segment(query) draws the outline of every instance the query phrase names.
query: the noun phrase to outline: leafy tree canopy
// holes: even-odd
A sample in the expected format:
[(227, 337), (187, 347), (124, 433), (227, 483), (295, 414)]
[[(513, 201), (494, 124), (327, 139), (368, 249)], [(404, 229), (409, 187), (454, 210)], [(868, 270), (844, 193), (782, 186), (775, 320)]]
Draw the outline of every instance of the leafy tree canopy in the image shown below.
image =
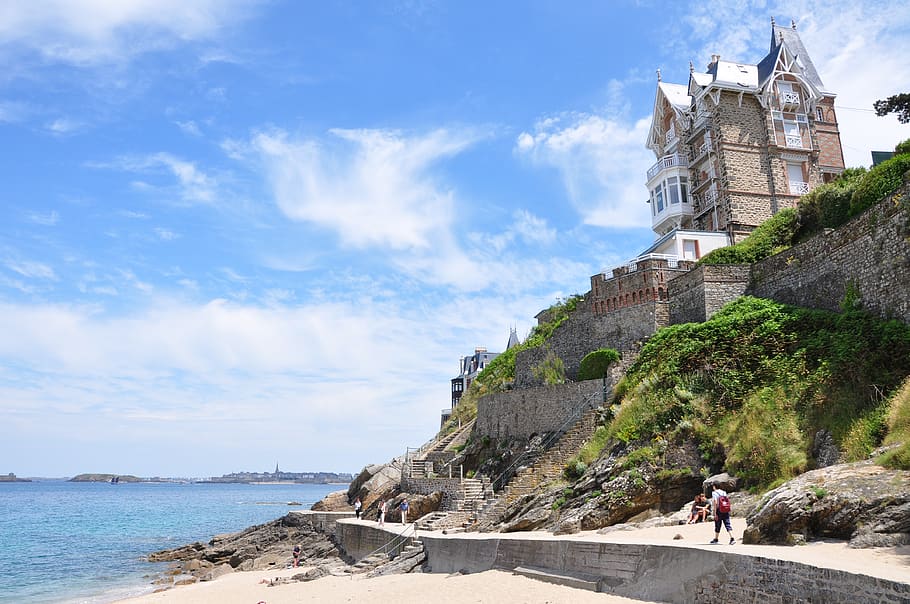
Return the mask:
[(878, 100), (873, 103), (874, 108), (878, 116), (885, 116), (890, 113), (896, 113), (900, 123), (910, 123), (910, 93), (902, 93), (894, 95), (883, 100)]

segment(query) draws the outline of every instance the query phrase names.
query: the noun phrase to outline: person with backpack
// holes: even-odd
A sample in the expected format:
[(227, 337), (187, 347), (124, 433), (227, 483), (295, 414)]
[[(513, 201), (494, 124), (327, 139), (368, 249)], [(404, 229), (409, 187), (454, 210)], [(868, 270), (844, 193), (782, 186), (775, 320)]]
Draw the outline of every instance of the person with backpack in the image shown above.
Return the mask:
[(712, 503), (714, 515), (715, 537), (710, 543), (716, 545), (719, 541), (720, 528), (722, 522), (730, 537), (729, 545), (735, 544), (735, 539), (733, 535), (731, 521), (730, 522), (731, 504), (728, 494), (716, 484), (712, 484)]

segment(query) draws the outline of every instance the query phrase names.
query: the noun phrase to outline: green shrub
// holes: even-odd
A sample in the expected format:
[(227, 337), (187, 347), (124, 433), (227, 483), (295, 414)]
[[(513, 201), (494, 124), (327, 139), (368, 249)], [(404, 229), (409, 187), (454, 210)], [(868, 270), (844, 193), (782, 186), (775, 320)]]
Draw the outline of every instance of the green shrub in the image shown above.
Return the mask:
[(799, 227), (795, 236), (795, 240), (803, 240), (825, 228), (835, 228), (843, 224), (851, 217), (850, 206), (854, 191), (866, 172), (865, 168), (846, 169), (834, 182), (818, 186), (800, 199), (798, 206), (798, 219)]
[(880, 406), (869, 411), (854, 420), (842, 441), (842, 447), (847, 461), (856, 461), (867, 459), (872, 451), (880, 444), (887, 431), (886, 416), (886, 406)]
[(565, 497), (561, 496), (561, 497), (557, 498), (551, 506), (553, 510), (556, 510), (562, 507), (566, 502), (566, 501)]
[(872, 168), (863, 178), (856, 188), (851, 199), (850, 208), (850, 215), (855, 216), (861, 213), (898, 189), (903, 184), (903, 176), (910, 168), (910, 154), (902, 154), (893, 157)]
[(897, 445), (897, 447), (888, 451), (877, 459), (877, 463), (890, 468), (910, 470), (910, 378), (908, 378), (890, 398), (888, 402), (888, 409), (887, 420), (888, 433), (884, 441), (886, 445)]
[(547, 385), (556, 385), (565, 383), (566, 379), (565, 374), (565, 368), (563, 360), (555, 354), (552, 350), (548, 350), (544, 359), (537, 365), (532, 368), (532, 372), (535, 377)]
[(699, 264), (738, 264), (753, 263), (770, 256), (791, 245), (798, 228), (798, 212), (792, 208), (787, 208), (779, 212), (756, 228), (746, 239), (734, 245), (714, 250), (699, 260)]
[(901, 142), (900, 142), (895, 146), (894, 153), (897, 155), (910, 153), (910, 139), (907, 139)]
[(578, 380), (587, 380), (600, 379), (606, 376), (611, 365), (620, 360), (621, 356), (615, 349), (609, 348), (603, 348), (587, 354), (581, 361), (578, 372)]
[(563, 471), (563, 476), (568, 480), (574, 482), (583, 476), (588, 467), (586, 463), (575, 458), (574, 458), (568, 462)]

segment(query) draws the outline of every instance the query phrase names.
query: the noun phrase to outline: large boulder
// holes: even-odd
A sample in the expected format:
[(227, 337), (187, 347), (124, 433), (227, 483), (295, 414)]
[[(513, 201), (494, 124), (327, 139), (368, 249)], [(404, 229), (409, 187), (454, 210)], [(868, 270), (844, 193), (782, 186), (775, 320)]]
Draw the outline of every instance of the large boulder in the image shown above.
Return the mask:
[(312, 505), (311, 510), (316, 511), (334, 512), (343, 511), (352, 511), (353, 509), (348, 500), (347, 490), (339, 490), (328, 494), (321, 500)]
[(389, 498), (397, 494), (400, 490), (402, 458), (398, 457), (386, 464), (376, 464), (365, 467), (350, 485), (347, 494), (348, 502), (352, 503), (358, 496), (361, 500), (363, 512), (366, 517), (372, 510), (374, 514), (380, 500)]
[(386, 517), (386, 521), (397, 522), (401, 522), (401, 513), (399, 509), (400, 504), (404, 499), (408, 499), (408, 521), (413, 522), (428, 514), (439, 510), (443, 499), (443, 493), (438, 491), (427, 495), (402, 493), (398, 495), (390, 500)]
[(807, 540), (823, 538), (849, 539), (851, 547), (884, 547), (910, 543), (910, 472), (883, 468), (869, 461), (835, 465), (808, 472), (767, 493), (748, 517), (743, 543), (799, 544)]

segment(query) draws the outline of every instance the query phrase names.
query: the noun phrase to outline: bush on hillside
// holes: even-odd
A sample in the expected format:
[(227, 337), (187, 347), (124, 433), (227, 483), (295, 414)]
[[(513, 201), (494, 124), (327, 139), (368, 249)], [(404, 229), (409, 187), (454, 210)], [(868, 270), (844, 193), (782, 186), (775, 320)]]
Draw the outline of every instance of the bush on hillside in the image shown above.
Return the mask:
[(850, 205), (850, 215), (855, 216), (861, 213), (898, 189), (903, 183), (904, 174), (910, 169), (910, 154), (901, 154), (893, 157), (872, 168), (863, 178), (857, 186), (853, 194)]
[(659, 330), (647, 343), (622, 382), (622, 401), (607, 431), (610, 438), (626, 442), (655, 439), (667, 440), (682, 432), (695, 435), (706, 458), (725, 450), (728, 469), (745, 477), (750, 485), (766, 485), (806, 469), (813, 435), (820, 429), (828, 429), (838, 444), (861, 456), (879, 444), (884, 434), (880, 392), (891, 392), (910, 374), (910, 327), (897, 321), (882, 321), (860, 311), (837, 313), (804, 309), (745, 296), (729, 304), (704, 323), (679, 324)]
[(823, 229), (830, 228), (836, 228), (844, 223), (851, 217), (850, 210), (851, 199), (858, 184), (866, 173), (866, 168), (854, 168), (846, 170), (835, 181), (817, 187), (801, 198), (798, 205), (798, 219), (799, 227), (795, 239), (802, 240)]
[(910, 138), (899, 143), (895, 146), (894, 153), (897, 155), (902, 154), (906, 154), (910, 153)]
[(746, 239), (734, 245), (714, 250), (699, 260), (699, 264), (744, 264), (753, 263), (770, 256), (791, 245), (798, 226), (798, 214), (795, 209), (789, 208), (779, 212), (756, 228)]
[(910, 377), (902, 385), (890, 398), (888, 402), (887, 425), (888, 433), (884, 441), (886, 445), (896, 446), (877, 459), (877, 462), (884, 466), (897, 469), (910, 470)]
[(609, 348), (603, 348), (587, 354), (581, 361), (578, 372), (578, 380), (587, 380), (600, 379), (606, 376), (611, 365), (620, 360), (621, 356), (615, 349)]

